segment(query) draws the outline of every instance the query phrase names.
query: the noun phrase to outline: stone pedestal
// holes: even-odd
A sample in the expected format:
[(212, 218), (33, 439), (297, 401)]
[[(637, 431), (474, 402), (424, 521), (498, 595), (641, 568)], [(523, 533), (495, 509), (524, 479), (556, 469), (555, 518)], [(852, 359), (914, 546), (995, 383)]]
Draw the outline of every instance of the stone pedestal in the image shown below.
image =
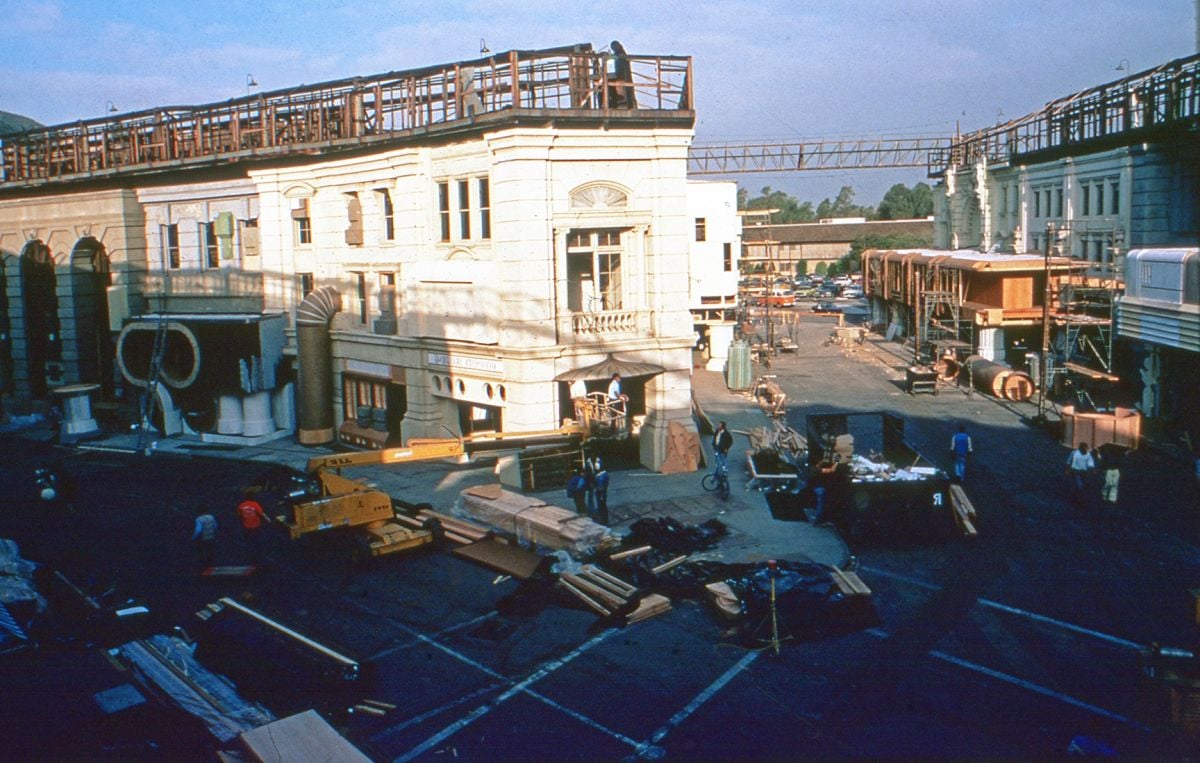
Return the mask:
[(217, 433), (223, 435), (242, 434), (244, 429), (242, 404), (240, 398), (235, 395), (221, 395), (218, 399), (218, 416)]
[(100, 387), (96, 384), (76, 384), (57, 388), (52, 392), (62, 399), (63, 420), (60, 427), (60, 442), (71, 443), (100, 435), (100, 429), (92, 414), (89, 395)]
[(249, 437), (255, 437), (272, 433), (275, 429), (275, 424), (272, 416), (270, 392), (265, 390), (246, 395), (242, 400), (242, 415), (243, 421), (242, 434)]

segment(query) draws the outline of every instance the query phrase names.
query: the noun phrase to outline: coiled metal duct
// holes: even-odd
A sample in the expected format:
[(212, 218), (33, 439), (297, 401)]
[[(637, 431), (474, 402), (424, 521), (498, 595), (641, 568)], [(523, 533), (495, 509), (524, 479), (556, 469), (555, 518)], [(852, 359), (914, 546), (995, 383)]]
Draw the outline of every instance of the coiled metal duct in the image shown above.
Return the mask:
[(304, 445), (317, 445), (332, 442), (334, 438), (334, 414), (332, 406), (333, 377), (331, 343), (329, 325), (333, 315), (341, 309), (341, 296), (333, 286), (323, 286), (309, 293), (297, 308), (296, 331), (299, 368), (297, 384), (298, 407), (297, 416), (299, 442)]

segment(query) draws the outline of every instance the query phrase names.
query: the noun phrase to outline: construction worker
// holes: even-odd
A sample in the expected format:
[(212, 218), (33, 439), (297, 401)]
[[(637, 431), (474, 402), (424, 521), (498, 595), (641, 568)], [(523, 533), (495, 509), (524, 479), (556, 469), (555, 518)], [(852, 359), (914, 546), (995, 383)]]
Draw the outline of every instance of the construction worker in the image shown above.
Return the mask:
[(955, 480), (960, 483), (964, 482), (968, 459), (973, 450), (972, 440), (967, 433), (965, 424), (959, 424), (957, 433), (952, 437), (951, 448), (955, 460), (954, 467)]
[(213, 515), (197, 508), (192, 538), (197, 551), (197, 556), (202, 569), (212, 566), (214, 555), (217, 531), (217, 521)]
[(243, 536), (252, 554), (258, 556), (258, 534), (264, 524), (271, 521), (258, 501), (256, 501), (251, 493), (247, 492), (243, 494), (243, 499), (237, 506), (236, 511), (243, 530)]

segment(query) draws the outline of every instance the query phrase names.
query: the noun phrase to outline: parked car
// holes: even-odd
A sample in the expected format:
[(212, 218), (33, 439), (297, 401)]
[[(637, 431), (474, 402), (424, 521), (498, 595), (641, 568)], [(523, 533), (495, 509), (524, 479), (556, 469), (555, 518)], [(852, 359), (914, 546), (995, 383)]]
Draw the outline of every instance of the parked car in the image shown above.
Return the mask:
[(776, 286), (772, 288), (771, 293), (767, 296), (766, 301), (769, 306), (776, 307), (793, 307), (795, 304), (795, 297), (793, 291), (790, 289)]
[(811, 312), (818, 313), (839, 313), (843, 310), (841, 307), (832, 302), (824, 301), (814, 304)]
[(842, 290), (841, 296), (848, 299), (857, 299), (864, 296), (864, 291), (860, 286), (851, 285)]

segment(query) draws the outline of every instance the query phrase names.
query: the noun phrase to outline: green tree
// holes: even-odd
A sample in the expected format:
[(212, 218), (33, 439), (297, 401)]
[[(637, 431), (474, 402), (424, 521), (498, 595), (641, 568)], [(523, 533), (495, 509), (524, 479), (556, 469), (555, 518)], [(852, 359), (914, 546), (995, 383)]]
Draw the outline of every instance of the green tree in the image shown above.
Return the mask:
[(888, 250), (928, 248), (932, 246), (932, 241), (927, 237), (918, 235), (906, 234), (885, 235), (877, 234), (869, 234), (857, 237), (851, 244), (850, 251), (838, 260), (838, 266), (841, 272), (850, 273), (860, 272), (862, 267), (861, 258), (862, 253), (869, 249), (877, 249)]
[(739, 187), (738, 192), (738, 201), (739, 209), (750, 211), (771, 209), (778, 210), (770, 215), (769, 223), (796, 223), (815, 222), (817, 218), (812, 206), (811, 202), (801, 202), (783, 191), (775, 190), (767, 186), (761, 189), (760, 196), (751, 199), (747, 190)]
[(874, 209), (858, 205), (854, 203), (855, 190), (850, 186), (843, 186), (834, 200), (825, 199), (816, 207), (816, 217), (820, 219), (846, 217), (864, 217), (868, 219), (874, 219), (875, 215)]
[(933, 213), (933, 193), (931, 187), (922, 181), (911, 188), (899, 183), (892, 186), (885, 194), (878, 207), (878, 214), (880, 219), (889, 220), (922, 218), (927, 217)]

